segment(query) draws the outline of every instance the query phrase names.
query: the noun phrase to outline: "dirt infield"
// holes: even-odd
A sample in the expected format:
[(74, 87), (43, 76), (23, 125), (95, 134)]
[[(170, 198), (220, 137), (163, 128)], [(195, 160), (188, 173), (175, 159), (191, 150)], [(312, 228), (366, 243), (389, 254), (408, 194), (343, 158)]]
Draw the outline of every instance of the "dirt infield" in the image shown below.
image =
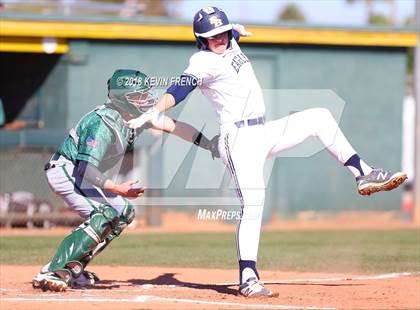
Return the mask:
[[(272, 290), (279, 292), (279, 297), (267, 300), (247, 299), (236, 295), (238, 274), (238, 270), (159, 267), (121, 267), (92, 265), (89, 269), (97, 273), (101, 279), (94, 287), (87, 289), (71, 289), (63, 293), (44, 292), (33, 289), (30, 282), (32, 277), (38, 272), (40, 266), (0, 265), (0, 309), (91, 309), (254, 309), (420, 309), (420, 274), (367, 274), (303, 273), (264, 270), (259, 272), (262, 278)], [(308, 214), (294, 222), (273, 221), (264, 227), (265, 230), (358, 229), (397, 229), (404, 228), (419, 229), (418, 224), (409, 224), (396, 220), (392, 214), (364, 214), (347, 213), (334, 218), (314, 218), (312, 214)], [(146, 227), (140, 223), (135, 227), (126, 230), (128, 234), (204, 231), (228, 231), (234, 233), (235, 226), (216, 222), (205, 223), (194, 221), (191, 216), (174, 214), (164, 217), (163, 225), (158, 228)], [(66, 235), (71, 228), (59, 228), (51, 230), (32, 230), (20, 229), (0, 230), (1, 236), (30, 235)]]
[(248, 308), (281, 309), (414, 309), (420, 309), (420, 274), (397, 274), (375, 275), (300, 273), (273, 271), (261, 271), (260, 273), (269, 288), (280, 293), (279, 298), (265, 299), (247, 299), (236, 295), (237, 270), (147, 267), (126, 267), (92, 266), (92, 271), (97, 272), (101, 279), (94, 287), (87, 289), (71, 289), (63, 293), (44, 292), (33, 289), (30, 282), (31, 278), (38, 270), (40, 266), (21, 266), (1, 265), (1, 290), (0, 309), (149, 309), (234, 309)]

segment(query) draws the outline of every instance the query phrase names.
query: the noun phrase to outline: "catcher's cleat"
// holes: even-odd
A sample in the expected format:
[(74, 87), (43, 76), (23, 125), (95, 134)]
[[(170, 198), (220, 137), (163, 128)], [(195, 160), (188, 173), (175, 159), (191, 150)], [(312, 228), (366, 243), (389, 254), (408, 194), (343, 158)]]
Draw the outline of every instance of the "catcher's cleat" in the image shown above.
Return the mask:
[(80, 288), (87, 287), (95, 285), (96, 281), (99, 281), (99, 279), (95, 273), (87, 271), (83, 271), (80, 275), (79, 277), (75, 278), (74, 277), (70, 280), (70, 284), (72, 288)]
[(44, 279), (46, 274), (40, 273), (38, 273), (32, 280), (32, 284), (33, 288), (41, 288), (41, 286), (40, 282)]
[(45, 277), (48, 272), (49, 274), (49, 270), (48, 269), (50, 265), (50, 263), (48, 263), (42, 267), (40, 271), (32, 280), (32, 284), (33, 288), (40, 288), (40, 283)]
[(56, 292), (60, 292), (65, 291), (68, 287), (68, 285), (66, 281), (56, 275), (52, 272), (48, 272), (50, 273), (42, 274), (42, 278), (40, 281), (36, 281), (36, 286), (34, 280), (33, 281), (33, 287), (42, 289), (44, 291), (48, 291), (48, 290)]
[(253, 277), (248, 279), (245, 283), (239, 286), (239, 290), (238, 294), (248, 298), (267, 298), (278, 297), (280, 293), (276, 293), (264, 287), (263, 283), (256, 278), (254, 277)]
[(403, 183), (407, 179), (407, 175), (402, 172), (391, 173), (390, 171), (386, 171), (382, 169), (373, 169), (371, 173), (365, 176), (360, 176), (356, 178), (359, 195), (369, 195), (376, 192), (383, 191), (389, 191), (397, 187)]

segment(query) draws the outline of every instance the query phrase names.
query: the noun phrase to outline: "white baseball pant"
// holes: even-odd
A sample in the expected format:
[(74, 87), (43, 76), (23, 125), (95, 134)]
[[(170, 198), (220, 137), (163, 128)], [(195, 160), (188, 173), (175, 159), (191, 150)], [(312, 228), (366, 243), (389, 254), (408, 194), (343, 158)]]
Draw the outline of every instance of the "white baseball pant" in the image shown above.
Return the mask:
[(221, 125), (221, 134), (218, 147), (221, 157), (231, 174), (242, 206), (242, 217), (237, 227), (237, 252), (239, 260), (248, 260), (257, 261), (258, 248), (265, 194), (265, 185), (263, 171), (265, 160), (270, 157), (278, 155), (280, 152), (302, 143), (307, 138), (313, 136), (317, 137), (332, 155), (340, 162), (344, 164), (356, 152), (347, 140), (329, 110), (322, 108), (314, 108), (292, 114), (286, 117), (259, 125), (247, 126), (239, 128), (233, 123)]
[(92, 211), (101, 204), (108, 204), (118, 211), (120, 215), (124, 208), (128, 203), (126, 199), (122, 197), (109, 192), (105, 192), (86, 181), (84, 181), (77, 171), (73, 163), (69, 160), (62, 156), (58, 160), (49, 162), (55, 166), (47, 170), (46, 173), (48, 183), (52, 190), (63, 199), (70, 208), (75, 211), (84, 219), (88, 219)]

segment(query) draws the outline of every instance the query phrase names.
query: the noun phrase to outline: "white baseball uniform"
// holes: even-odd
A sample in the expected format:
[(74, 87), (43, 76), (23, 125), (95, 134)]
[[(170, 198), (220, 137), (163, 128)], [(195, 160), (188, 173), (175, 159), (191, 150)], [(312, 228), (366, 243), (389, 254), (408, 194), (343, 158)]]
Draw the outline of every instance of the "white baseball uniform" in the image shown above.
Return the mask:
[(356, 153), (339, 128), (336, 121), (327, 109), (319, 108), (310, 109), (273, 121), (265, 122), (265, 109), (262, 92), (249, 59), (244, 55), (236, 41), (232, 39), (228, 48), (223, 54), (217, 54), (207, 50), (201, 50), (192, 55), (189, 65), (184, 74), (195, 76), (202, 82), (199, 87), (203, 93), (213, 105), (220, 125), (221, 136), (219, 142), (219, 150), (222, 159), (229, 170), (236, 185), (237, 193), (242, 205), (242, 218), (237, 227), (237, 251), (239, 260), (257, 261), (258, 248), (265, 193), (265, 187), (263, 175), (263, 169), (266, 158), (273, 156), (304, 141), (307, 137), (314, 136), (318, 137), (325, 147), (343, 164)]

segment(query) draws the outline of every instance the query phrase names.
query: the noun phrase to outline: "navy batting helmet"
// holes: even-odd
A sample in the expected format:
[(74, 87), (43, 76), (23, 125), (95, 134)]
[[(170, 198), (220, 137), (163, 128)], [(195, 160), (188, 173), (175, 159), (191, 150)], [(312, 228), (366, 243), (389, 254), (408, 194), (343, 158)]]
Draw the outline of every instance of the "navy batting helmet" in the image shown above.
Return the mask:
[(197, 12), (194, 17), (193, 28), (194, 34), (197, 41), (197, 45), (199, 49), (207, 47), (207, 38), (220, 34), (224, 32), (228, 32), (229, 40), (233, 39), (232, 38), (232, 26), (229, 21), (225, 13), (220, 9), (216, 7), (206, 7)]

